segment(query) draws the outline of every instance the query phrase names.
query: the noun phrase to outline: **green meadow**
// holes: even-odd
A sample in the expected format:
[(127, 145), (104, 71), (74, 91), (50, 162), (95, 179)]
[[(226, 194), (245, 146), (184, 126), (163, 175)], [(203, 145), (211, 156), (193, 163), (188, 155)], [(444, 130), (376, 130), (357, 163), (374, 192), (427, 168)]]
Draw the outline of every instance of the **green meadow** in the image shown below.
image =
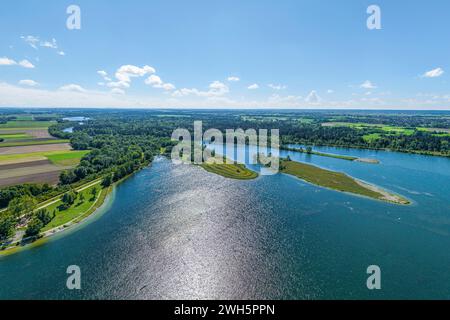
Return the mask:
[[(46, 226), (41, 230), (44, 232), (65, 224), (77, 218), (82, 215), (86, 212), (95, 204), (100, 192), (101, 188), (99, 184), (97, 184), (86, 189), (78, 193), (78, 197), (73, 205), (66, 209), (62, 209), (62, 201), (59, 201), (45, 208), (49, 213), (55, 212), (56, 214), (55, 218)], [(95, 187), (97, 191), (95, 198), (91, 193)]]
[(385, 125), (383, 124), (357, 123), (337, 122), (327, 122), (322, 124), (323, 126), (328, 127), (348, 127), (353, 128), (359, 130), (366, 130), (370, 132), (362, 137), (367, 142), (374, 142), (383, 137), (388, 136), (398, 136), (403, 135), (410, 136), (414, 134), (419, 131), (432, 133), (433, 136), (450, 136), (450, 129), (430, 128), (421, 127), (413, 128), (402, 127)]
[(77, 165), (84, 156), (90, 152), (91, 151), (68, 151), (66, 152), (54, 154), (48, 154), (47, 153), (46, 158), (52, 162), (53, 164), (61, 166), (73, 166)]
[(4, 128), (11, 129), (30, 129), (43, 128), (47, 128), (56, 123), (55, 121), (35, 121), (31, 120), (29, 121), (10, 121), (4, 124), (0, 124), (0, 129)]

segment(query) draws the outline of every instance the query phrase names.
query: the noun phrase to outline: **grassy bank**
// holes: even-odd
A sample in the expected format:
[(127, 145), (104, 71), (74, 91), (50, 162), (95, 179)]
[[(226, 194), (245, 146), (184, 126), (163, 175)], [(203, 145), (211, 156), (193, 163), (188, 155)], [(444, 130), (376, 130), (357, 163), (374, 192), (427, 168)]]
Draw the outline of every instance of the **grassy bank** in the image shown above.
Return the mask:
[(392, 194), (374, 186), (372, 186), (357, 180), (343, 173), (327, 170), (314, 166), (298, 162), (281, 160), (280, 166), (281, 168), (281, 172), (287, 174), (297, 177), (312, 184), (338, 191), (349, 193), (383, 201), (399, 204), (409, 204), (409, 201), (397, 195)]
[(113, 186), (109, 186), (111, 187), (103, 188), (101, 191), (97, 201), (90, 209), (83, 214), (79, 216), (79, 217), (75, 219), (74, 223), (78, 223), (82, 221), (88, 217), (92, 214), (103, 205), (108, 194), (110, 194), (113, 188)]
[[(98, 200), (99, 195), (101, 188), (98, 184), (79, 192), (78, 197), (73, 205), (66, 209), (63, 209), (62, 202), (63, 201), (59, 201), (50, 205), (46, 208), (50, 213), (55, 212), (56, 216), (49, 224), (42, 229), (42, 233), (65, 224), (77, 218), (82, 215), (92, 207)], [(91, 193), (94, 188), (97, 192), (95, 198)]]
[[(98, 210), (104, 203), (108, 195), (112, 191), (113, 186), (101, 189), (99, 183), (80, 192), (89, 194), (93, 187), (98, 187), (99, 191), (95, 199), (91, 198), (85, 202), (87, 204), (79, 207), (78, 202), (64, 212), (58, 212), (56, 217), (45, 227), (41, 231), (40, 237), (34, 241), (28, 240), (17, 243), (6, 249), (0, 250), (0, 257), (10, 255), (19, 252), (24, 249), (32, 248), (43, 244), (48, 241), (49, 237), (61, 232), (74, 225), (78, 224), (83, 221)], [(52, 203), (45, 207), (48, 210), (54, 206), (55, 211), (60, 204), (61, 206), (61, 200), (56, 203)]]

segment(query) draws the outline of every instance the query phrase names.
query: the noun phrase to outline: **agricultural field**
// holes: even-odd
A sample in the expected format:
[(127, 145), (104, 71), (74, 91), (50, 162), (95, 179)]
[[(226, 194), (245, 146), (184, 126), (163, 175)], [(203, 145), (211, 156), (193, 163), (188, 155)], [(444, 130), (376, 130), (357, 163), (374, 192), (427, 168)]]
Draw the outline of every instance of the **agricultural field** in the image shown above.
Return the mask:
[(69, 143), (57, 143), (55, 144), (45, 144), (41, 145), (37, 144), (36, 145), (14, 146), (10, 146), (0, 147), (0, 156), (7, 155), (18, 155), (25, 154), (42, 152), (57, 151), (67, 151), (72, 149)]
[[(48, 139), (53, 138), (48, 132), (48, 128), (0, 128), (0, 138), (19, 139)], [(13, 137), (16, 135), (18, 137)]]
[(0, 155), (0, 187), (26, 183), (43, 183), (56, 184), (59, 180), (59, 175), (62, 170), (68, 169), (76, 166), (80, 161), (89, 151), (80, 151), (64, 150), (56, 151), (52, 151), (45, 151), (28, 153), (8, 154), (4, 154)]
[[(48, 127), (55, 123), (54, 121), (44, 121), (22, 120), (16, 120), (1, 124), (0, 125), (0, 148), (17, 146), (40, 145), (51, 144), (66, 143), (69, 141), (53, 138), (48, 132)], [(21, 117), (25, 119), (26, 115)]]
[(21, 129), (40, 128), (47, 128), (52, 125), (56, 123), (55, 121), (39, 121), (27, 120), (23, 121), (13, 120), (15, 121), (10, 121), (4, 124), (0, 124), (0, 129)]
[(32, 115), (22, 114), (20, 115), (11, 115), (16, 118), (14, 119), (17, 121), (30, 121), (34, 120), (34, 117)]
[(33, 139), (35, 140), (25, 141), (12, 141), (0, 143), (0, 148), (11, 147), (30, 146), (34, 146), (38, 145), (39, 146), (53, 144), (65, 144), (70, 142), (70, 140), (58, 139), (43, 140), (37, 139)]
[(74, 166), (78, 165), (82, 157), (84, 157), (90, 151), (68, 151), (70, 152), (57, 153), (47, 154), (46, 157), (54, 164), (60, 166)]
[(26, 183), (44, 183), (55, 184), (59, 182), (59, 176), (62, 170), (72, 168), (77, 165), (83, 156), (86, 155), (87, 151), (72, 151), (69, 141), (55, 138), (50, 135), (48, 131), (48, 127), (56, 122), (52, 121), (35, 121), (33, 116), (27, 115), (20, 115), (14, 120), (0, 125), (0, 187), (4, 187), (14, 185)]
[(430, 128), (421, 127), (411, 128), (404, 127), (392, 126), (381, 124), (358, 123), (338, 122), (327, 122), (322, 124), (322, 126), (327, 127), (348, 127), (353, 128), (359, 130), (364, 130), (368, 132), (363, 138), (366, 142), (374, 142), (384, 136), (398, 136), (403, 135), (410, 136), (414, 134), (419, 131), (432, 133), (433, 136), (450, 136), (450, 129)]
[(0, 133), (0, 139), (9, 140), (25, 139), (29, 139), (33, 138), (33, 136), (24, 132), (19, 132), (21, 133)]

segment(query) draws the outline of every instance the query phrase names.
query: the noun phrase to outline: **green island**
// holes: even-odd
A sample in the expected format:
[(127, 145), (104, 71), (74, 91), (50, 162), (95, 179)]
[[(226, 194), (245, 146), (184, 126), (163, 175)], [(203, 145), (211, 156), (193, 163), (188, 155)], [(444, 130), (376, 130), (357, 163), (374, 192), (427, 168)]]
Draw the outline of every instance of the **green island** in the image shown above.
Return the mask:
[(227, 178), (241, 180), (249, 180), (254, 179), (258, 177), (257, 173), (249, 169), (243, 164), (234, 163), (230, 164), (226, 163), (220, 164), (212, 164), (214, 163), (209, 164), (205, 163), (200, 166), (207, 171)]
[(294, 176), (312, 184), (334, 190), (338, 191), (362, 196), (374, 199), (392, 203), (405, 205), (410, 204), (410, 201), (400, 196), (388, 192), (380, 188), (358, 180), (340, 172), (336, 172), (324, 169), (311, 165), (284, 159), (280, 161), (280, 172)]
[[(286, 174), (294, 176), (312, 184), (322, 187), (341, 192), (367, 197), (373, 199), (396, 204), (406, 205), (410, 204), (410, 201), (398, 195), (386, 191), (378, 187), (359, 180), (349, 176), (344, 173), (327, 170), (313, 165), (292, 161), (289, 157), (284, 159), (280, 159), (280, 172)], [(255, 179), (259, 174), (249, 169), (243, 164), (234, 163), (228, 165), (224, 160), (223, 164), (206, 164), (199, 165), (207, 171), (230, 179), (243, 180)], [(265, 157), (262, 153), (257, 158)]]
[(374, 164), (379, 164), (379, 161), (375, 159), (361, 158), (350, 156), (326, 153), (321, 152), (313, 151), (311, 147), (307, 147), (306, 149), (300, 148), (294, 148), (286, 146), (282, 146), (281, 149), (283, 150), (309, 154), (310, 155), (316, 155), (318, 156), (334, 158), (344, 160), (352, 161), (369, 163)]

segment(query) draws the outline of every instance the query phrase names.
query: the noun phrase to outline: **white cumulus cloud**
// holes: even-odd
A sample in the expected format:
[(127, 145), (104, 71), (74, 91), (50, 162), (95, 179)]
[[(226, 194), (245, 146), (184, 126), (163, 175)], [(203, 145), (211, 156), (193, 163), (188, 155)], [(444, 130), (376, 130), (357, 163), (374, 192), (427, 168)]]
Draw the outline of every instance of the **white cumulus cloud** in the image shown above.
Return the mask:
[(29, 61), (25, 59), (21, 61), (18, 64), (23, 67), (26, 68), (35, 68), (35, 66)]
[(151, 86), (155, 88), (163, 89), (167, 91), (170, 91), (175, 89), (175, 87), (173, 84), (169, 83), (164, 83), (159, 76), (153, 74), (149, 76), (145, 81), (146, 84)]
[(442, 76), (444, 74), (444, 70), (440, 67), (426, 72), (422, 75), (422, 77), (429, 78), (434, 78)]
[(259, 89), (259, 85), (255, 83), (256, 84), (253, 84), (249, 86), (248, 87), (249, 90), (254, 90)]
[(360, 87), (360, 88), (367, 89), (375, 89), (378, 87), (373, 84), (372, 83), (371, 81), (367, 80), (361, 84)]
[(113, 81), (112, 80), (108, 75), (108, 73), (107, 72), (103, 70), (99, 70), (98, 72), (97, 70), (97, 74), (101, 76), (104, 80), (104, 81), (109, 82)]
[(146, 84), (154, 86), (157, 85), (162, 85), (163, 83), (163, 82), (159, 76), (155, 75), (152, 75), (146, 79), (145, 82)]
[(226, 79), (230, 82), (239, 82), (240, 80), (240, 78), (235, 76), (231, 76)]
[(156, 72), (154, 68), (149, 66), (139, 67), (132, 65), (123, 65), (117, 70), (115, 75), (118, 80), (122, 81), (131, 82), (131, 78), (134, 77), (140, 77), (144, 76), (148, 74), (152, 74)]
[(29, 61), (25, 59), (20, 61), (21, 62), (17, 62), (14, 60), (10, 59), (6, 57), (2, 57), (1, 59), (0, 57), (0, 67), (1, 65), (6, 66), (11, 66), (18, 65), (25, 68), (35, 68), (35, 66)]
[(16, 65), (17, 63), (17, 62), (13, 60), (6, 57), (2, 57), (1, 59), (0, 57), (0, 65), (7, 66)]

